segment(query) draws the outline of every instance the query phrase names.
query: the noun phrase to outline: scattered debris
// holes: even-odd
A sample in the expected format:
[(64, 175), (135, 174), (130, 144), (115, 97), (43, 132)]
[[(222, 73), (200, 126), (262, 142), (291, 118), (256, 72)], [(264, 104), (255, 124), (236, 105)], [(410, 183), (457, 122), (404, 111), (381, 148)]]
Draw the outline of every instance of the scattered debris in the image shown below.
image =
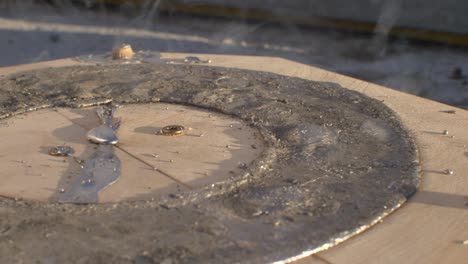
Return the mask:
[(68, 146), (60, 145), (61, 146), (56, 146), (49, 149), (49, 155), (56, 156), (67, 156), (71, 155), (75, 152), (74, 149)]

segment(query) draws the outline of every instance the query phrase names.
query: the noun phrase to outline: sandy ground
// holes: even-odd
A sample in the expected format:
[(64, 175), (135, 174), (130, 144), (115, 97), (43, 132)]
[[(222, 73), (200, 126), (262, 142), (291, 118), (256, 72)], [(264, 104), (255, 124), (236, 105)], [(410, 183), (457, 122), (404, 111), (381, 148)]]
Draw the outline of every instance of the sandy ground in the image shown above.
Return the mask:
[[(438, 45), (411, 44), (404, 40), (395, 40), (388, 42), (381, 38), (331, 31), (323, 31), (299, 28), (292, 25), (266, 23), (249, 23), (175, 16), (159, 16), (151, 9), (144, 12), (135, 14), (124, 8), (110, 12), (106, 10), (89, 11), (70, 6), (56, 8), (19, 1), (21, 4), (6, 1), (0, 4), (0, 66), (20, 64), (88, 54), (98, 54), (109, 51), (112, 46), (123, 42), (129, 43), (137, 50), (235, 54), (265, 56), (276, 56), (286, 58), (387, 86), (410, 93), (468, 109), (468, 87), (464, 72), (468, 72), (468, 50)], [(461, 74), (452, 76), (456, 68), (461, 69)]]

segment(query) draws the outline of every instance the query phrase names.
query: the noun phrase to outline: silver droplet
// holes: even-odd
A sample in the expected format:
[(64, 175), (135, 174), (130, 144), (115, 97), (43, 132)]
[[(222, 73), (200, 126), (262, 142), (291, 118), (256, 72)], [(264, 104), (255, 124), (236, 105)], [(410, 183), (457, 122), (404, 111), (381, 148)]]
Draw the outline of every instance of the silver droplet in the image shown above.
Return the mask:
[(243, 169), (247, 169), (247, 167), (248, 167), (246, 163), (240, 162), (239, 161), (238, 166), (239, 168)]
[(60, 194), (61, 193), (64, 193), (66, 191), (64, 190), (66, 189), (63, 188), (59, 189)]
[(115, 135), (115, 131), (112, 127), (105, 125), (101, 125), (101, 126), (91, 129), (87, 134), (87, 138), (90, 142), (98, 144), (117, 144), (118, 140), (117, 136)]

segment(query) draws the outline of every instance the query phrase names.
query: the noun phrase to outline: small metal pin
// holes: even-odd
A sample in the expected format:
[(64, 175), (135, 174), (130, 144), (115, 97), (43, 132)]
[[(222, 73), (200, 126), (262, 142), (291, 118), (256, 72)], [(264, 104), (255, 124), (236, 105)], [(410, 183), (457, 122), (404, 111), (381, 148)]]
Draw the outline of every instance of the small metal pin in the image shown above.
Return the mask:
[(171, 159), (170, 162), (173, 163), (175, 161)]
[(444, 130), (443, 133), (443, 135), (448, 135), (449, 134), (448, 130)]
[(448, 175), (452, 175), (455, 173), (453, 172), (455, 171), (448, 169), (444, 172)]

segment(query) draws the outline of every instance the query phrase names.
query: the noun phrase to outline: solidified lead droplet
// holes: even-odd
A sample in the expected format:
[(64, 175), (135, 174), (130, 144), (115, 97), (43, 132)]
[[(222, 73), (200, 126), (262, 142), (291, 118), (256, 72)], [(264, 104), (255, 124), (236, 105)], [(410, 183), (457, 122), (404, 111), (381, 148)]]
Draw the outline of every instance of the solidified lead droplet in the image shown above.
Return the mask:
[(48, 154), (54, 156), (68, 156), (74, 153), (75, 152), (74, 149), (68, 146), (56, 146), (51, 148), (50, 147)]
[(101, 126), (91, 129), (87, 134), (87, 136), (88, 140), (94, 143), (99, 144), (116, 144), (118, 141), (117, 135), (116, 137), (115, 132), (111, 127), (105, 125), (101, 125)]

